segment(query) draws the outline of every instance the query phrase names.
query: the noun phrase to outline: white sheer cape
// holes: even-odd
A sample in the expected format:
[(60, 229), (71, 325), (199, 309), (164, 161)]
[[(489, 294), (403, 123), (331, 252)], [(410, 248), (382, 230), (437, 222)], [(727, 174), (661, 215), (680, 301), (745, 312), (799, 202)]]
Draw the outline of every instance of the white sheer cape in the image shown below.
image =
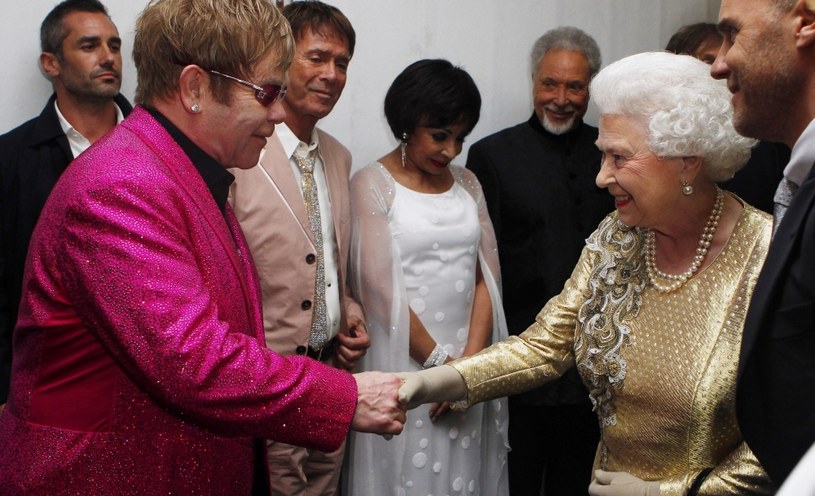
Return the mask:
[[(400, 255), (389, 229), (390, 213), (394, 198), (394, 180), (381, 164), (373, 163), (356, 173), (351, 183), (352, 236), (349, 261), (352, 290), (363, 307), (372, 345), (358, 366), (358, 370), (409, 371), (409, 315)], [(397, 436), (388, 441), (377, 435), (352, 433), (346, 481), (351, 495), (385, 495), (404, 494), (401, 488), (389, 487), (391, 481), (400, 480), (406, 450), (405, 439)], [(467, 191), (477, 205), (481, 231), (478, 260), (490, 294), (493, 312), (492, 342), (503, 340), (508, 334), (500, 294), (500, 271), (496, 240), (480, 185), (474, 175), (467, 169), (451, 165), (454, 180)], [(508, 424), (506, 397), (493, 407), (485, 408), (483, 428), (498, 434), (482, 436), (481, 452), (489, 456), (482, 456), (480, 492), (484, 496), (506, 494), (506, 476), (507, 428)], [(386, 471), (379, 463), (385, 455), (398, 457), (388, 461)]]

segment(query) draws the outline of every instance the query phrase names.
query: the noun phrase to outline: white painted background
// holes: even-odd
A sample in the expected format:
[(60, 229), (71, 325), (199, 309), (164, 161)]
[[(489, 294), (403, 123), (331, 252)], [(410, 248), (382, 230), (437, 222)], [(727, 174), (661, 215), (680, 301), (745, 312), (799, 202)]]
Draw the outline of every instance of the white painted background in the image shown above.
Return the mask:
[[(344, 94), (332, 113), (319, 125), (341, 140), (353, 152), (355, 169), (383, 155), (397, 145), (387, 127), (382, 108), (384, 96), (394, 77), (408, 64), (420, 58), (446, 58), (469, 71), (480, 89), (483, 101), (481, 118), (456, 162), (464, 164), (468, 144), (503, 128), (525, 120), (531, 115), (531, 80), (527, 55), (534, 40), (548, 29), (562, 25), (572, 25), (583, 29), (596, 39), (601, 49), (604, 65), (630, 54), (663, 48), (674, 31), (685, 24), (702, 21), (715, 22), (721, 0), (327, 0), (343, 11), (356, 28), (357, 44)], [(0, 68), (0, 134), (39, 114), (51, 91), (50, 84), (38, 70), (40, 22), (58, 0), (0, 0)], [(136, 17), (146, 4), (146, 0), (103, 0), (123, 39), (124, 80), (122, 93), (131, 100), (135, 89), (135, 70), (130, 53)], [(586, 120), (596, 124), (596, 111), (590, 107)]]

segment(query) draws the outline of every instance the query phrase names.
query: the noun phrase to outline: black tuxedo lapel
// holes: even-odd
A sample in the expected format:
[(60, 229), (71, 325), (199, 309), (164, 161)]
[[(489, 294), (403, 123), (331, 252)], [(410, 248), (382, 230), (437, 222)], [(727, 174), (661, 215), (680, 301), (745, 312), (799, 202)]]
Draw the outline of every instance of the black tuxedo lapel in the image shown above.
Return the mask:
[(765, 324), (768, 310), (776, 310), (778, 306), (770, 302), (778, 298), (781, 286), (786, 282), (786, 269), (791, 261), (791, 256), (804, 228), (804, 223), (815, 202), (815, 168), (814, 166), (794, 197), (775, 236), (772, 241), (768, 255), (752, 296), (750, 306), (743, 331), (741, 357), (738, 376), (741, 377), (747, 360), (751, 353), (759, 332)]

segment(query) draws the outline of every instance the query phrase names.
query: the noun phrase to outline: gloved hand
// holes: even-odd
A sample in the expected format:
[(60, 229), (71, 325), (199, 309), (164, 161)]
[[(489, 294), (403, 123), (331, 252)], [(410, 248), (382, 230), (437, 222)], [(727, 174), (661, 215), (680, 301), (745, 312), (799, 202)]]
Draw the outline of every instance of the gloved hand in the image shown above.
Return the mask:
[(589, 494), (592, 496), (659, 496), (660, 492), (660, 485), (659, 481), (644, 481), (626, 472), (609, 472), (601, 470), (596, 470), (595, 475), (596, 479), (589, 485)]
[(465, 398), (467, 393), (465, 381), (457, 370), (447, 364), (416, 372), (396, 373), (404, 382), (399, 390), (399, 400), (402, 404), (406, 404), (408, 409), (412, 409), (422, 404), (434, 402), (457, 401)]

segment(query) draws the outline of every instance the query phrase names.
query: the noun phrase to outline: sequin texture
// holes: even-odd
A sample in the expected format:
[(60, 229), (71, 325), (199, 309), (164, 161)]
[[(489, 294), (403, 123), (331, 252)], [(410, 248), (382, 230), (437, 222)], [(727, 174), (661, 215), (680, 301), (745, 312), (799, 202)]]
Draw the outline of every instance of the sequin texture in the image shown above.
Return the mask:
[(137, 107), (126, 120), (71, 164), (55, 188), (32, 239), (29, 270), (15, 338), (15, 358), (10, 399), (0, 418), (0, 494), (250, 494), (257, 438), (264, 437), (333, 450), (345, 439), (356, 404), (356, 386), (352, 376), (305, 358), (282, 358), (264, 347), (258, 280), (245, 241), (231, 210), (224, 217), (192, 164), (161, 126), (143, 109)]
[(735, 416), (735, 387), (742, 328), (749, 298), (766, 254), (771, 226), (769, 216), (746, 205), (729, 241), (714, 261), (679, 290), (668, 294), (658, 293), (647, 281), (641, 231), (619, 225), (615, 213), (606, 218), (592, 236), (563, 292), (548, 302), (528, 330), (475, 356), (452, 363), (466, 380), (470, 403), (525, 390), (551, 379), (576, 362), (598, 412), (602, 435), (594, 468), (630, 472), (644, 480), (660, 480), (660, 495), (684, 495), (703, 468), (714, 467), (698, 494), (769, 494), (773, 486), (740, 435)]

